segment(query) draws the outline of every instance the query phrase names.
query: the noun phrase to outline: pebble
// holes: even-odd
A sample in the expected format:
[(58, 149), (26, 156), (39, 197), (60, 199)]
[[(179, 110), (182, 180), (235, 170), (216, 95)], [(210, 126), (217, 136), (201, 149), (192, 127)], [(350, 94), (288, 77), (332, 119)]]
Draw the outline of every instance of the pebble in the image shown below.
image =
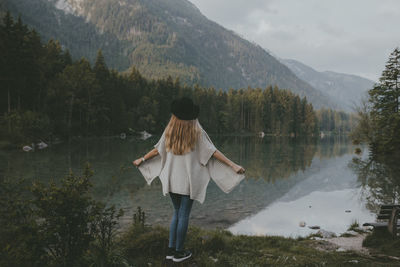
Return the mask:
[(316, 240), (324, 240), (324, 238), (314, 236), (309, 239)]
[(211, 257), (213, 256), (208, 257), (214, 262), (216, 262), (214, 263), (218, 262), (218, 259), (216, 258)]
[(347, 262), (349, 263), (353, 263), (358, 264), (359, 261), (357, 260), (351, 260)]

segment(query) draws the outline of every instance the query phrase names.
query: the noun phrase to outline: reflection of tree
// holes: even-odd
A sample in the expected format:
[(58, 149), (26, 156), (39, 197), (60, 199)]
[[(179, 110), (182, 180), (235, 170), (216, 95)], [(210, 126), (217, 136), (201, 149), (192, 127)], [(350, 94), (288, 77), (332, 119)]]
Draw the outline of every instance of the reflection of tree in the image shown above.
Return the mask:
[(266, 181), (274, 181), (283, 178), (287, 178), (298, 171), (303, 170), (310, 166), (316, 151), (317, 146), (312, 140), (302, 139), (293, 140), (285, 137), (258, 138), (250, 137), (236, 137), (223, 140), (225, 141), (216, 140), (217, 147), (233, 160), (244, 166), (246, 170), (246, 177), (254, 179), (263, 179)]
[(350, 165), (357, 174), (359, 182), (360, 182), (364, 191), (364, 195), (367, 202), (367, 208), (373, 211), (378, 211), (380, 204), (392, 204), (399, 203), (400, 199), (400, 166), (399, 162), (400, 157), (392, 157), (390, 158), (382, 156), (373, 155), (371, 154), (369, 158), (365, 160), (358, 158), (353, 158), (352, 162)]
[(53, 146), (45, 150), (28, 153), (17, 151), (10, 151), (6, 153), (0, 153), (0, 176), (8, 177), (11, 179), (23, 178), (29, 181), (37, 180), (43, 183), (47, 183), (54, 179), (57, 182), (68, 174), (70, 169), (75, 173), (81, 173), (85, 162), (91, 162), (95, 173), (93, 177), (94, 186), (92, 192), (96, 199), (102, 199), (122, 190), (135, 190), (146, 185), (145, 181), (138, 171), (131, 164), (132, 159), (144, 154), (157, 142), (159, 137), (155, 137), (144, 141), (135, 139), (131, 140), (121, 140), (118, 138), (95, 138), (78, 140), (71, 143), (64, 143)]
[[(87, 161), (91, 163), (95, 172), (93, 179), (94, 186), (92, 192), (96, 199), (112, 198), (122, 198), (126, 195), (136, 193), (147, 185), (140, 172), (130, 165), (132, 160), (144, 154), (158, 141), (159, 135), (144, 141), (135, 139), (129, 140), (121, 140), (117, 138), (94, 138), (77, 140), (71, 143), (65, 143), (53, 146), (46, 150), (29, 153), (21, 153), (20, 151), (0, 152), (0, 176), (23, 178), (30, 180), (39, 180), (45, 184), (52, 179), (58, 180), (68, 174), (69, 168), (75, 173), (81, 173), (83, 164)], [(244, 166), (246, 170), (246, 177), (255, 180), (273, 182), (283, 178), (288, 178), (300, 171), (307, 169), (316, 155), (322, 158), (328, 158), (344, 154), (349, 152), (348, 143), (342, 140), (325, 138), (318, 142), (312, 139), (302, 138), (274, 137), (235, 136), (209, 135), (218, 149), (235, 162)]]
[(353, 148), (350, 144), (349, 146), (349, 141), (347, 137), (346, 136), (342, 136), (338, 135), (340, 136), (329, 136), (325, 137), (319, 141), (318, 148), (317, 146), (316, 156), (320, 158), (330, 158), (340, 156), (347, 154), (352, 153)]
[(235, 136), (227, 138), (226, 136), (210, 136), (215, 145), (226, 155), (234, 161), (245, 167), (246, 171), (246, 177), (254, 179), (262, 179), (266, 181), (275, 181), (282, 178), (287, 178), (299, 171), (303, 171), (310, 166), (314, 157), (325, 158), (330, 158), (346, 154), (351, 153), (353, 147), (349, 145), (347, 138), (326, 137), (319, 141), (314, 139), (302, 138), (272, 137), (267, 137), (261, 138), (250, 136)]

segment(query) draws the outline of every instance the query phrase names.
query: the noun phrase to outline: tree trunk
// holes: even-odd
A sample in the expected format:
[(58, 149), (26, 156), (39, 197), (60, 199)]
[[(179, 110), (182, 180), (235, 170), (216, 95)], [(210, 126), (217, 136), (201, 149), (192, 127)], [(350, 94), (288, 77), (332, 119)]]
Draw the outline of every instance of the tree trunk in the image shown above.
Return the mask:
[(8, 85), (8, 113), (12, 112), (11, 111), (10, 95), (10, 89)]
[(71, 97), (69, 112), (68, 121), (68, 134), (71, 135), (72, 118), (72, 114), (74, 101), (74, 94), (72, 94)]
[[(11, 110), (10, 95), (10, 89), (8, 85), (8, 114), (10, 114)], [(11, 122), (9, 118), (8, 120), (8, 131), (10, 134), (11, 130)]]
[(400, 208), (394, 207), (392, 210), (392, 211), (388, 224), (388, 230), (395, 238), (397, 235), (397, 224)]
[(89, 90), (88, 97), (88, 106), (87, 110), (86, 123), (86, 136), (88, 136), (89, 132), (90, 117), (91, 107), (91, 95)]

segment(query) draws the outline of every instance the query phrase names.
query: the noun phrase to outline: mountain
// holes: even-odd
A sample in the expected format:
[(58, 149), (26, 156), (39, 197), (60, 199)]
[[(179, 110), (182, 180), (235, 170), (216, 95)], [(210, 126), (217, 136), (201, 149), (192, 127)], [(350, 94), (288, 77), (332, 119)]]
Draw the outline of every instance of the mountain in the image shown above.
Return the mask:
[(363, 96), (365, 96), (368, 90), (373, 88), (374, 81), (358, 76), (328, 71), (320, 72), (298, 61), (290, 59), (281, 59), (281, 62), (290, 68), (298, 77), (311, 85), (318, 90), (328, 95), (338, 106), (340, 108), (346, 111), (354, 111), (355, 104), (359, 104)]
[(186, 0), (0, 0), (4, 9), (9, 9), (14, 16), (20, 14), (24, 22), (36, 29), (45, 40), (52, 38), (59, 40), (63, 46), (69, 49), (73, 58), (86, 57), (93, 63), (97, 49), (101, 49), (108, 65), (120, 71), (126, 71), (130, 66), (134, 66), (147, 78), (161, 78), (169, 75), (180, 78), (181, 82), (192, 84), (197, 83), (226, 90), (230, 88), (265, 87), (269, 85), (276, 85), (283, 89), (288, 89), (301, 96), (305, 96), (316, 108), (336, 106), (327, 96), (299, 78), (287, 67), (259, 46), (244, 39), (214, 22), (207, 19), (193, 4)]

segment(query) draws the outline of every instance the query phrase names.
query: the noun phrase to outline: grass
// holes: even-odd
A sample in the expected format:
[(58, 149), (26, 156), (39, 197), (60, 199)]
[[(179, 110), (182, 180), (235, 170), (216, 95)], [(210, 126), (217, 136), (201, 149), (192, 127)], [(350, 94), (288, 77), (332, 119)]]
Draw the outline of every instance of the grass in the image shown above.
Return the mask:
[(358, 231), (360, 226), (357, 220), (354, 220), (350, 226), (349, 225), (348, 231), (356, 231), (357, 233), (357, 229)]
[[(352, 222), (352, 223), (347, 230), (347, 231), (351, 231), (355, 232), (359, 234), (367, 233), (369, 231), (363, 230), (365, 229), (360, 228), (359, 222), (356, 220)], [(341, 234), (340, 237), (352, 237), (355, 235), (350, 233), (344, 232), (346, 233)]]
[(368, 235), (364, 240), (362, 245), (370, 249), (374, 252), (376, 253), (380, 253), (392, 256), (399, 257), (400, 257), (400, 237), (394, 237), (390, 234), (386, 228), (382, 229), (378, 229), (374, 230), (372, 234)]
[[(360, 266), (395, 266), (396, 261), (389, 259), (373, 258), (352, 252), (321, 251), (315, 248), (316, 241), (303, 238), (296, 239), (273, 236), (236, 236), (225, 230), (206, 230), (195, 227), (191, 227), (188, 232), (185, 246), (193, 251), (194, 259), (198, 266), (311, 266), (351, 266), (357, 263)], [(135, 266), (162, 266), (164, 261), (166, 250), (168, 243), (168, 229), (160, 227), (137, 226), (131, 228), (121, 236), (121, 242), (129, 261)]]

